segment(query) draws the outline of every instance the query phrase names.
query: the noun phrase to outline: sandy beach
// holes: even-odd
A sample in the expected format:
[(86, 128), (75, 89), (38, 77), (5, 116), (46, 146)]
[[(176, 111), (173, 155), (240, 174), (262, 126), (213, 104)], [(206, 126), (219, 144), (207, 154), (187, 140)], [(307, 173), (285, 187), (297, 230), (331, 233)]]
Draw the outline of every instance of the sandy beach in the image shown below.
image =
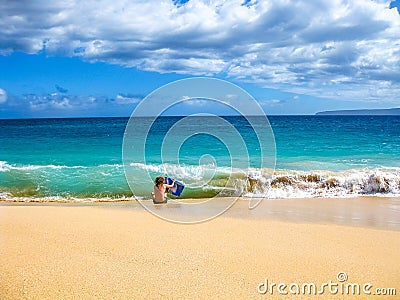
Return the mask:
[[(304, 299), (304, 294), (291, 295), (289, 284), (314, 283), (319, 291), (322, 284), (330, 281), (340, 283), (337, 278), (338, 272), (345, 272), (348, 278), (344, 283), (359, 283), (362, 289), (364, 283), (371, 283), (370, 294), (375, 293), (375, 288), (396, 288), (398, 294), (400, 290), (400, 270), (399, 265), (400, 231), (311, 222), (287, 221), (248, 217), (233, 217), (227, 214), (207, 222), (194, 225), (182, 225), (164, 221), (137, 207), (133, 209), (114, 209), (106, 206), (34, 205), (0, 205), (0, 289), (1, 299), (150, 299), (158, 298), (173, 299), (213, 299), (217, 298), (246, 299), (256, 298), (263, 299), (285, 298)], [(285, 283), (287, 295), (280, 294), (276, 289), (260, 295), (257, 286), (267, 278), (269, 283)], [(341, 294), (339, 290), (334, 299), (375, 298), (362, 292), (360, 296)], [(324, 294), (310, 296), (314, 299), (322, 298), (333, 299), (333, 295), (325, 288)], [(384, 299), (396, 299), (395, 295)]]

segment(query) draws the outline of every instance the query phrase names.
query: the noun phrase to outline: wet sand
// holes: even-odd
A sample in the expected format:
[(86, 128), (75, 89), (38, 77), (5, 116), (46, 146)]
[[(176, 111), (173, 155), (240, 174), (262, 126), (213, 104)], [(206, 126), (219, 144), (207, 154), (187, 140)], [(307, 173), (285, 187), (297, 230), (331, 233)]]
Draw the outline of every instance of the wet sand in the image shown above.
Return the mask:
[[(240, 200), (228, 212), (210, 221), (192, 225), (184, 225), (167, 222), (148, 213), (138, 203), (100, 203), (93, 205), (30, 205), (0, 205), (0, 289), (1, 299), (146, 299), (163, 298), (186, 299), (190, 298), (207, 299), (223, 298), (244, 299), (258, 298), (267, 299), (292, 298), (290, 294), (282, 297), (279, 293), (260, 295), (256, 287), (267, 278), (270, 283), (296, 283), (313, 282), (318, 286), (331, 280), (338, 283), (337, 272), (346, 272), (349, 282), (362, 284), (368, 282), (375, 288), (396, 288), (400, 293), (400, 272), (399, 265), (400, 231), (395, 230), (382, 219), (382, 212), (394, 218), (397, 212), (396, 199), (372, 204), (371, 208), (358, 208), (363, 203), (358, 200), (344, 204), (338, 199), (328, 202), (319, 202), (330, 199), (310, 199), (303, 201), (287, 200), (267, 201), (253, 210), (244, 210), (248, 202)], [(362, 223), (338, 225), (343, 220), (358, 220), (361, 213), (354, 215), (355, 211), (363, 211), (362, 217), (369, 220), (366, 228)], [(338, 294), (335, 299), (375, 298), (371, 295), (349, 296)], [(333, 299), (326, 289), (324, 295), (312, 295), (311, 299)], [(178, 210), (184, 206), (170, 202), (164, 209)], [(293, 299), (304, 299), (305, 295), (294, 295)], [(325, 210), (332, 214), (320, 214)], [(397, 296), (386, 296), (388, 300)], [(341, 218), (334, 217), (340, 212)]]
[[(259, 219), (295, 222), (303, 222), (377, 228), (381, 229), (400, 230), (400, 197), (374, 197), (337, 198), (271, 199), (265, 199), (254, 209), (248, 209), (248, 199), (240, 198), (222, 215), (231, 218)], [(218, 201), (201, 206), (197, 206), (189, 210), (185, 203), (195, 204), (209, 199), (185, 199), (180, 201), (170, 200), (167, 205), (154, 206), (150, 200), (141, 202), (162, 216), (179, 216), (190, 220), (194, 216), (200, 219), (217, 211), (221, 211), (233, 202), (234, 198), (218, 198)], [(40, 202), (44, 199), (37, 199), (38, 202), (22, 202), (0, 201), (0, 206), (18, 205), (27, 206), (83, 206), (124, 209), (142, 211), (143, 207), (136, 200), (130, 201), (111, 201), (83, 202)]]

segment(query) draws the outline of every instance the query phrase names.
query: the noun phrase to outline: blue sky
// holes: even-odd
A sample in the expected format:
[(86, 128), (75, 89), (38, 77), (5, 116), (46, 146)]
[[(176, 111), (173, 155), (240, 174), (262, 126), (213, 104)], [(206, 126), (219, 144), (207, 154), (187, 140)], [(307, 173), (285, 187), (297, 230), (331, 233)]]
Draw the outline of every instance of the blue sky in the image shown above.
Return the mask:
[[(400, 1), (335, 0), (329, 1), (298, 0), (294, 1), (200, 1), (83, 1), (71, 0), (67, 1), (0, 1), (0, 118), (129, 116), (143, 97), (163, 85), (175, 80), (197, 76), (213, 77), (230, 81), (247, 90), (260, 104), (267, 114), (312, 114), (320, 110), (400, 107)], [(196, 112), (191, 104), (182, 110), (182, 115)], [(214, 111), (210, 102), (209, 112)]]

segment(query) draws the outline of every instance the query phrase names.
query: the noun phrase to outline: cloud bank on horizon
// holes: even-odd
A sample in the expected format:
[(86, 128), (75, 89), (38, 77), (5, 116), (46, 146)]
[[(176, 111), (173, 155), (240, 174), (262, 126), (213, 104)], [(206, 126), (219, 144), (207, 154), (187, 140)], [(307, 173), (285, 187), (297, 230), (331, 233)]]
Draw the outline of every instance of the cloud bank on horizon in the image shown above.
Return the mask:
[[(33, 54), (43, 51), (49, 56), (78, 57), (85, 61), (94, 62), (98, 61), (155, 72), (213, 76), (219, 74), (225, 78), (257, 83), (261, 86), (302, 94), (337, 99), (395, 101), (400, 93), (400, 1), (368, 0), (343, 0), (321, 1), (310, 0), (230, 1), (215, 0), (135, 1), (84, 1), (70, 0), (66, 1), (0, 1), (0, 56), (18, 52)], [(136, 98), (121, 96), (116, 101), (135, 102)], [(56, 86), (60, 93), (66, 92), (62, 86)], [(60, 102), (65, 106), (71, 105), (68, 101)]]

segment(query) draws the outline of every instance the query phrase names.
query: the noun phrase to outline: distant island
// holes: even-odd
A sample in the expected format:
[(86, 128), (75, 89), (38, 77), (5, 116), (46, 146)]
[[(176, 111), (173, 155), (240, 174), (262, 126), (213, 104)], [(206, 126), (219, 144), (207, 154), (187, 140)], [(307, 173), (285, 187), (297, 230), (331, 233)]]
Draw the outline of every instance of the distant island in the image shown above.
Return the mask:
[(371, 109), (351, 110), (341, 110), (327, 111), (317, 112), (316, 115), (399, 115), (400, 117), (400, 108), (394, 108), (390, 109)]

